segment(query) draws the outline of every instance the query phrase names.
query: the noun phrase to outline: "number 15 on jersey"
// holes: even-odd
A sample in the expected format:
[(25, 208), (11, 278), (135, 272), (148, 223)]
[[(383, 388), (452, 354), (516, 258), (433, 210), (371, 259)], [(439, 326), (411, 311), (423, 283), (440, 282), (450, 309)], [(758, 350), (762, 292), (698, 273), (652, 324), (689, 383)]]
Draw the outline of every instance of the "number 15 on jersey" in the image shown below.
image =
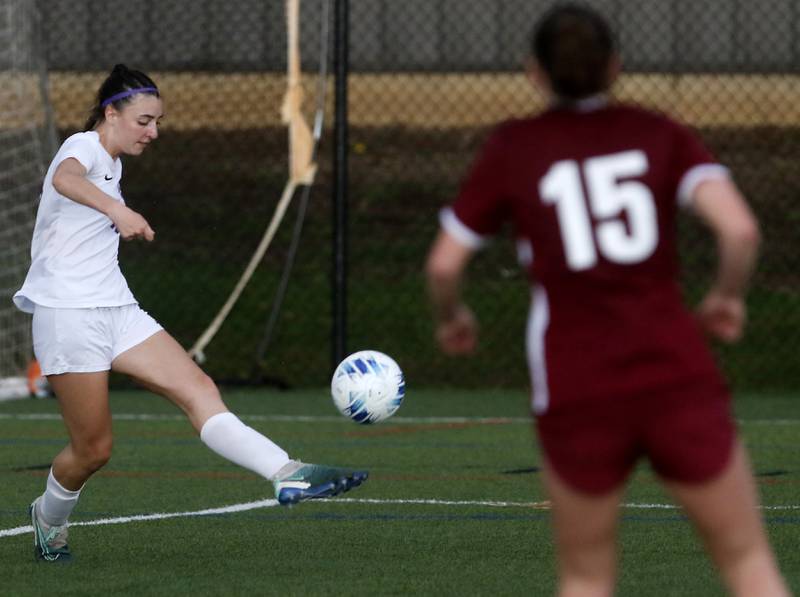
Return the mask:
[(590, 269), (598, 263), (598, 253), (611, 262), (621, 264), (634, 264), (643, 261), (652, 255), (658, 243), (657, 211), (651, 190), (642, 182), (629, 179), (643, 176), (648, 170), (647, 155), (639, 149), (589, 158), (583, 161), (565, 160), (555, 162), (540, 181), (539, 194), (545, 202), (555, 206), (568, 267), (574, 271)]

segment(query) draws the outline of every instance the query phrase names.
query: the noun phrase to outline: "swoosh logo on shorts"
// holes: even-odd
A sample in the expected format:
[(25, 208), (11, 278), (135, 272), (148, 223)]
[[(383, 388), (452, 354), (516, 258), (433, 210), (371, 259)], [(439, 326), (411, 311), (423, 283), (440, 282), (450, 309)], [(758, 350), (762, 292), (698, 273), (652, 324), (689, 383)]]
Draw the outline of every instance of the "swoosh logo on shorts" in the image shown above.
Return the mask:
[(106, 175), (105, 174), (104, 178), (106, 181), (110, 181), (114, 178)]

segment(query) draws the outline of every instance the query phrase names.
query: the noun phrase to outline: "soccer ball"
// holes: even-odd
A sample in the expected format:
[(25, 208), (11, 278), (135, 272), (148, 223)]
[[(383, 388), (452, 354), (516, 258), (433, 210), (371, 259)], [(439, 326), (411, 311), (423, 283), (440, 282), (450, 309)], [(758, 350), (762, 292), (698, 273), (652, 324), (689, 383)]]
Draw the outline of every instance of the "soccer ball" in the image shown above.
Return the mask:
[(363, 350), (350, 355), (337, 366), (331, 381), (331, 390), (334, 404), (343, 415), (361, 424), (377, 423), (391, 417), (403, 402), (405, 391), (405, 383), (403, 374), (397, 363), (390, 357), (383, 353), (372, 350)]

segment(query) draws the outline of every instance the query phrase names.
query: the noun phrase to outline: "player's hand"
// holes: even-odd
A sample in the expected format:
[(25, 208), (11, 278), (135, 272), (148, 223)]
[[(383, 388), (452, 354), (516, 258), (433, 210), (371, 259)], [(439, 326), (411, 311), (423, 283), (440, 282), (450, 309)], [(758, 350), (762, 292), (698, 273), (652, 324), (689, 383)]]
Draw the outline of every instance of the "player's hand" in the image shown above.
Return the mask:
[(439, 321), (436, 326), (435, 336), (440, 347), (445, 354), (452, 355), (461, 355), (474, 353), (477, 345), (477, 333), (478, 329), (477, 322), (471, 310), (466, 305), (460, 305), (451, 318), (445, 321)]
[(108, 215), (114, 224), (114, 228), (118, 231), (123, 240), (143, 239), (149, 242), (153, 240), (155, 233), (143, 216), (132, 210), (126, 206), (118, 203)]
[(726, 343), (732, 343), (738, 341), (742, 336), (746, 319), (746, 308), (742, 296), (730, 296), (711, 289), (696, 309), (696, 315), (702, 327), (707, 334)]

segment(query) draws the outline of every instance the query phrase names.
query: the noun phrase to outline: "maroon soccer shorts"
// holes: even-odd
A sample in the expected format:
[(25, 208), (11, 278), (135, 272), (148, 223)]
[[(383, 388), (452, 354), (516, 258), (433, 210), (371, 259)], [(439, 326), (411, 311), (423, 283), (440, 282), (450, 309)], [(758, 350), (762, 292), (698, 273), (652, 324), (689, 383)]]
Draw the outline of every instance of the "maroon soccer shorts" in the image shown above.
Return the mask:
[(563, 481), (576, 490), (594, 494), (601, 494), (620, 487), (625, 481), (640, 457), (647, 457), (654, 471), (666, 480), (688, 483), (700, 483), (711, 479), (720, 473), (729, 460), (736, 432), (730, 408), (730, 399), (726, 387), (704, 385), (666, 392), (583, 402), (540, 415), (537, 419), (539, 441), (549, 464)]

